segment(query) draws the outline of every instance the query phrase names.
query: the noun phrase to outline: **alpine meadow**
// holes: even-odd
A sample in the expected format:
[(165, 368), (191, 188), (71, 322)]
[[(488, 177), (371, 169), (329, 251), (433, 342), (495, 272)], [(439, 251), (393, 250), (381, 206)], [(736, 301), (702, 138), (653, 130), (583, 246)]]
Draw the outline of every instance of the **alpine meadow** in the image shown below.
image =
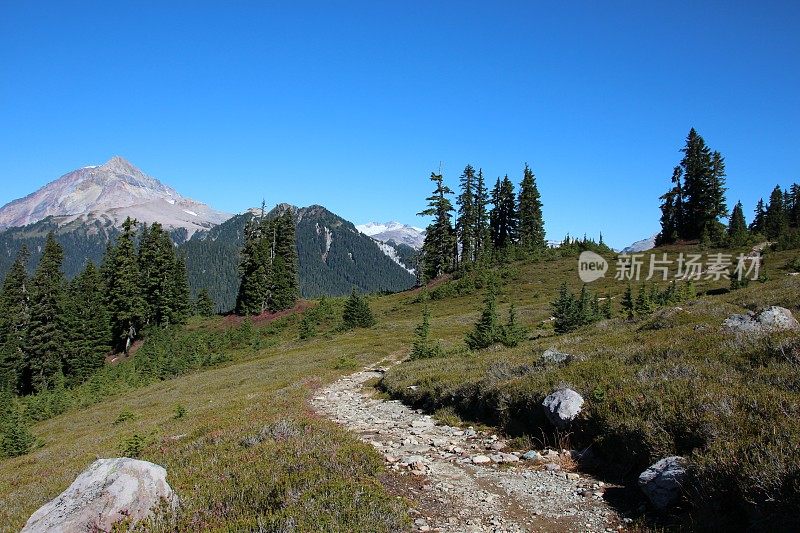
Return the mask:
[(0, 532), (496, 532), (799, 531), (800, 527), (800, 158), (800, 109), (796, 103), (799, 8), (789, 3), (722, 6), (709, 2), (663, 6), (608, 2), (593, 5), (485, 4), (211, 5), (142, 5), (125, 2), (91, 7), (49, 3), (3, 7), (0, 154), (0, 352)]

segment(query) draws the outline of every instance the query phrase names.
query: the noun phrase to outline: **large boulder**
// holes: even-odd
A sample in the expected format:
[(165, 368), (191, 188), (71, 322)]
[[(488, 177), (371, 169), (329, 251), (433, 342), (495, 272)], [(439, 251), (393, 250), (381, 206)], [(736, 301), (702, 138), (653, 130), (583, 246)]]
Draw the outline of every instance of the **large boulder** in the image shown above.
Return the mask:
[(165, 499), (171, 506), (177, 504), (177, 498), (166, 480), (166, 471), (163, 467), (149, 462), (127, 458), (98, 459), (81, 473), (69, 487), (57, 497), (43, 506), (30, 517), (23, 529), (23, 533), (45, 532), (52, 533), (74, 533), (90, 531), (109, 531), (116, 522), (126, 519), (134, 523), (152, 515), (154, 509)]
[(661, 459), (640, 474), (638, 481), (641, 489), (655, 507), (660, 510), (665, 510), (679, 498), (686, 475), (686, 460), (679, 456), (672, 456)]
[(565, 364), (569, 363), (575, 359), (573, 355), (561, 352), (553, 348), (549, 348), (543, 352), (540, 359), (542, 363), (549, 364)]
[(771, 306), (756, 314), (752, 312), (745, 314), (738, 314), (732, 315), (723, 322), (723, 326), (729, 330), (740, 333), (767, 333), (779, 331), (795, 331), (800, 330), (800, 324), (793, 316), (790, 310), (777, 306)]
[(563, 388), (555, 391), (546, 397), (542, 403), (546, 415), (549, 421), (558, 428), (563, 428), (570, 424), (580, 412), (584, 401), (580, 394), (573, 390), (568, 388)]

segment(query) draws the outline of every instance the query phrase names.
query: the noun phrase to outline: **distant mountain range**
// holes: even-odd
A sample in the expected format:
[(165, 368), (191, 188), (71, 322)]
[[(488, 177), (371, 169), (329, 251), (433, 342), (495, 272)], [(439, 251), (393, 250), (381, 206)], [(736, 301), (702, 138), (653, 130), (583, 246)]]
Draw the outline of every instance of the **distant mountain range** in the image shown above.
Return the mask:
[(650, 237), (637, 241), (626, 247), (621, 250), (621, 253), (636, 253), (646, 251), (655, 248), (655, 242), (658, 234), (655, 234)]
[(364, 224), (357, 225), (356, 229), (362, 233), (371, 237), (378, 241), (385, 243), (391, 241), (397, 244), (404, 244), (416, 250), (421, 249), (425, 236), (425, 230), (409, 225), (393, 221), (383, 223), (371, 222)]
[[(194, 292), (204, 287), (208, 289), (221, 311), (233, 308), (238, 284), (238, 263), (244, 228), (248, 220), (261, 213), (259, 208), (235, 216), (215, 210), (209, 206), (182, 196), (177, 191), (146, 174), (118, 155), (102, 165), (86, 167), (68, 173), (26, 197), (11, 202), (0, 209), (0, 280), (4, 277), (22, 244), (26, 244), (31, 252), (30, 270), (37, 265), (47, 233), (52, 231), (65, 250), (64, 271), (68, 278), (76, 275), (89, 260), (99, 263), (109, 240), (116, 237), (121, 223), (129, 216), (145, 223), (159, 222), (167, 228), (176, 243), (186, 255), (191, 287)], [(414, 285), (415, 279), (408, 270), (386, 255), (381, 243), (359, 232), (354, 225), (321, 206), (302, 208), (281, 204), (270, 212), (267, 217), (290, 208), (295, 213), (301, 290), (304, 297), (347, 294), (354, 288), (363, 292), (402, 290)]]

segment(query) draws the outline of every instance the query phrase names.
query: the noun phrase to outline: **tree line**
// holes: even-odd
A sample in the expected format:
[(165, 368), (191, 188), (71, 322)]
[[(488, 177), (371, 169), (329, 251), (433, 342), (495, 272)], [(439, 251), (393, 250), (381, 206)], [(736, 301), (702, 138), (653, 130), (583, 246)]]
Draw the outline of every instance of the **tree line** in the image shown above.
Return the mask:
[(455, 193), (446, 185), (442, 174), (432, 173), (430, 179), (435, 185), (432, 195), (427, 198), (427, 207), (418, 215), (433, 217), (427, 228), (418, 271), (419, 281), (424, 282), (466, 266), (503, 257), (513, 252), (532, 253), (543, 250), (546, 246), (541, 197), (532, 171), (526, 163), (524, 168), (519, 193), (515, 192), (514, 185), (507, 175), (502, 179), (498, 177), (492, 191), (488, 190), (482, 170), (467, 164), (459, 179), (459, 192), (456, 198), (456, 210), (451, 199)]
[[(76, 277), (67, 282), (63, 270), (64, 252), (52, 233), (48, 233), (41, 259), (32, 276), (27, 276), (26, 265), (30, 255), (25, 246), (21, 247), (0, 291), (0, 389), (21, 395), (49, 390), (59, 385), (81, 383), (103, 366), (106, 356), (110, 351), (127, 352), (144, 328), (183, 324), (192, 312), (185, 260), (175, 249), (173, 241), (160, 224), (145, 225), (137, 232), (137, 221), (127, 218), (115, 243), (108, 244), (99, 269), (91, 260)], [(202, 304), (206, 313), (210, 304), (206, 301)]]
[[(755, 209), (753, 221), (747, 225), (741, 200), (729, 213), (726, 200), (725, 161), (719, 151), (712, 151), (703, 138), (693, 127), (689, 133), (682, 149), (683, 157), (673, 171), (670, 188), (661, 198), (661, 230), (656, 240), (656, 245), (669, 244), (681, 241), (694, 241), (721, 246), (740, 246), (762, 239), (783, 242), (784, 247), (800, 247), (800, 239), (797, 235), (800, 227), (800, 186), (796, 183), (786, 190), (777, 185), (772, 191), (767, 204), (761, 198)], [(727, 227), (721, 220), (728, 218)]]

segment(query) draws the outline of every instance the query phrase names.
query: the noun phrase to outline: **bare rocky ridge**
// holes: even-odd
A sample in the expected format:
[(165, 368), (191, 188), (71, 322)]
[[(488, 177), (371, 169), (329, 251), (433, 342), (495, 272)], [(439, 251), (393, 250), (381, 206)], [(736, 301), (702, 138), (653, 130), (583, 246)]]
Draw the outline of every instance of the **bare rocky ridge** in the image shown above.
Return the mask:
[(227, 220), (231, 215), (217, 211), (204, 204), (182, 196), (175, 190), (143, 172), (122, 157), (115, 156), (102, 165), (86, 167), (72, 171), (25, 197), (11, 202), (0, 208), (0, 229), (25, 226), (52, 216), (62, 225), (79, 219), (109, 221), (118, 226), (129, 216), (145, 223), (159, 222), (168, 228), (186, 228), (189, 235), (198, 230), (210, 228)]
[(375, 399), (362, 390), (364, 383), (383, 374), (377, 370), (363, 370), (341, 379), (319, 391), (310, 402), (315, 410), (358, 434), (382, 453), (389, 468), (398, 473), (420, 479), (423, 493), (414, 498), (418, 504), (413, 516), (416, 531), (469, 532), (568, 531), (598, 532), (623, 530), (619, 518), (603, 499), (604, 484), (581, 474), (565, 471), (570, 462), (570, 452), (561, 453), (551, 450), (523, 454), (507, 451), (505, 443), (498, 436), (437, 424), (431, 417), (398, 402)]

